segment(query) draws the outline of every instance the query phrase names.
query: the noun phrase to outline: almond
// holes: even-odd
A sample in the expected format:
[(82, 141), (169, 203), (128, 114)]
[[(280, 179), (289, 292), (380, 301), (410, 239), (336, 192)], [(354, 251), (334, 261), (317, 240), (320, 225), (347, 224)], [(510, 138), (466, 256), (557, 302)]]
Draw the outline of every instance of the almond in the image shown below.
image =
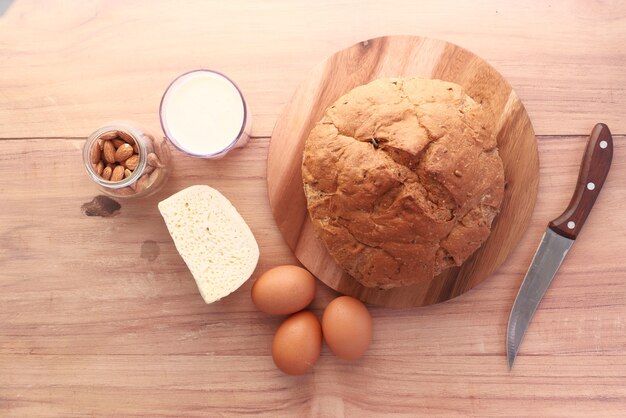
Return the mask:
[(104, 141), (113, 139), (118, 136), (118, 132), (116, 131), (110, 131), (100, 135), (99, 139), (106, 140)]
[(146, 165), (144, 171), (145, 174), (150, 174), (157, 168), (155, 167), (150, 165)]
[(139, 153), (138, 145), (136, 143), (132, 145), (133, 149), (133, 150), (135, 153)]
[(103, 169), (102, 175), (101, 175), (104, 180), (110, 180), (112, 174), (112, 170), (110, 166), (108, 166)]
[(115, 152), (115, 161), (121, 162), (125, 161), (130, 158), (133, 154), (133, 151), (132, 146), (126, 143), (125, 143), (119, 147)]
[(93, 164), (98, 164), (101, 160), (101, 151), (98, 145), (99, 144), (92, 144), (91, 149), (91, 153), (90, 157)]
[(124, 178), (124, 167), (121, 165), (117, 165), (113, 170), (111, 176), (110, 181), (114, 182), (118, 182)]
[(149, 179), (149, 175), (145, 175), (145, 173), (137, 182), (135, 188), (137, 192), (139, 192), (143, 191), (147, 187)]
[(121, 146), (126, 143), (126, 142), (116, 137), (116, 138), (112, 140), (113, 143), (116, 148), (116, 149), (120, 147)]
[(162, 164), (159, 159), (155, 153), (149, 153), (147, 157), (147, 162), (150, 166), (155, 167), (162, 167)]
[(135, 192), (132, 188), (128, 187), (123, 187), (125, 188), (118, 189), (114, 192), (116, 195), (121, 196), (130, 196), (134, 194)]
[(99, 161), (96, 166), (95, 169), (98, 175), (102, 175), (104, 169), (104, 165), (102, 161)]
[(103, 149), (103, 143), (104, 141), (100, 139), (98, 139), (97, 142), (97, 144), (100, 150), (102, 151)]
[(118, 131), (117, 134), (119, 137), (132, 146), (135, 142), (134, 137), (128, 133), (122, 131)]
[(150, 186), (157, 182), (159, 179), (161, 175), (161, 171), (163, 171), (159, 168), (157, 168), (149, 175), (149, 179), (148, 184)]
[(105, 141), (103, 147), (103, 152), (105, 160), (109, 163), (113, 163), (116, 161), (115, 157), (116, 151), (114, 146), (112, 142), (110, 141)]
[(139, 155), (135, 154), (126, 159), (123, 163), (127, 169), (131, 170), (135, 170), (137, 168), (139, 161)]
[(131, 176), (132, 175), (132, 171), (128, 169), (125, 169), (124, 172), (124, 178), (127, 178)]

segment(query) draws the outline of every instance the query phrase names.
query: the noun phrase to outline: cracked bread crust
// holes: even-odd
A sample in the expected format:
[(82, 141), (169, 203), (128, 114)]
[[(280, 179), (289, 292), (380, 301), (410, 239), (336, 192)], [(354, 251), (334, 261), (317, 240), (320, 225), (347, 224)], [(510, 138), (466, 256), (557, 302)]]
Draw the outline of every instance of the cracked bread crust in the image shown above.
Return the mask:
[(303, 157), (302, 172), (308, 210), (317, 234), (337, 263), (364, 286), (387, 289), (429, 280), (450, 267), (460, 265), (480, 247), (490, 233), (493, 219), (499, 211), (504, 191), (504, 173), (494, 134), (494, 117), (486, 112), (456, 84), (439, 80), (409, 78), (405, 79), (380, 79), (355, 88), (335, 102), (316, 125), (306, 140)]

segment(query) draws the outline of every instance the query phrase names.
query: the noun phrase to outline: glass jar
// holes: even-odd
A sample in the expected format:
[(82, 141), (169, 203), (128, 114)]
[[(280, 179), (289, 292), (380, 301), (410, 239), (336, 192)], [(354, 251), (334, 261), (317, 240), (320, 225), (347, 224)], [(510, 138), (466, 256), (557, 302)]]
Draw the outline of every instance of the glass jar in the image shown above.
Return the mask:
[(145, 197), (154, 194), (164, 185), (170, 170), (170, 153), (166, 139), (156, 137), (135, 123), (126, 121), (116, 121), (105, 125), (93, 132), (88, 138), (83, 149), (83, 160), (87, 173), (103, 192), (111, 196), (120, 198)]

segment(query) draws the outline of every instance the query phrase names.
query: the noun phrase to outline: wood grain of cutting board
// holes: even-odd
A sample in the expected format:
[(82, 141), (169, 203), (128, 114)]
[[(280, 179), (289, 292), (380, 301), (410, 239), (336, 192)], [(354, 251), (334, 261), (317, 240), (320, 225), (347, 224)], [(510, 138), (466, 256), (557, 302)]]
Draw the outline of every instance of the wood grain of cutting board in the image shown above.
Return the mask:
[[(536, 140), (531, 122), (522, 103), (508, 82), (484, 60), (463, 48), (445, 41), (414, 36), (387, 36), (364, 41), (336, 53), (317, 66), (296, 91), (278, 120), (272, 135), (268, 156), (267, 180), (270, 204), (278, 226), (286, 242), (304, 266), (331, 288), (373, 304), (397, 308), (428, 305), (451, 299), (466, 292), (487, 278), (505, 259), (518, 242), (527, 226), (535, 204), (538, 186), (538, 160)], [(501, 211), (494, 223), (490, 237), (462, 266), (448, 269), (431, 281), (423, 282), (414, 285), (386, 290), (363, 287), (337, 265), (316, 235), (308, 215), (301, 177), (301, 165), (304, 143), (315, 123), (321, 119), (326, 108), (342, 95), (355, 87), (379, 78), (403, 76), (441, 79), (457, 83), (496, 120), (496, 135), (500, 154), (504, 164), (506, 185)]]

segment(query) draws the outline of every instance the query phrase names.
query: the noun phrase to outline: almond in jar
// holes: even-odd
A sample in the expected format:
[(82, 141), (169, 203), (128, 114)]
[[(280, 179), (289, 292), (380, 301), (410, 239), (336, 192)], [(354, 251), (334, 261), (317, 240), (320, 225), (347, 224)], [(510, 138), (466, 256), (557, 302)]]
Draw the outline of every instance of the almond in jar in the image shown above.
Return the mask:
[(151, 195), (158, 191), (165, 183), (170, 170), (170, 151), (164, 138), (157, 137), (137, 124), (125, 121), (108, 123), (93, 132), (88, 138), (83, 149), (83, 161), (88, 175), (99, 187), (103, 192), (110, 196), (123, 198), (144, 197)]

